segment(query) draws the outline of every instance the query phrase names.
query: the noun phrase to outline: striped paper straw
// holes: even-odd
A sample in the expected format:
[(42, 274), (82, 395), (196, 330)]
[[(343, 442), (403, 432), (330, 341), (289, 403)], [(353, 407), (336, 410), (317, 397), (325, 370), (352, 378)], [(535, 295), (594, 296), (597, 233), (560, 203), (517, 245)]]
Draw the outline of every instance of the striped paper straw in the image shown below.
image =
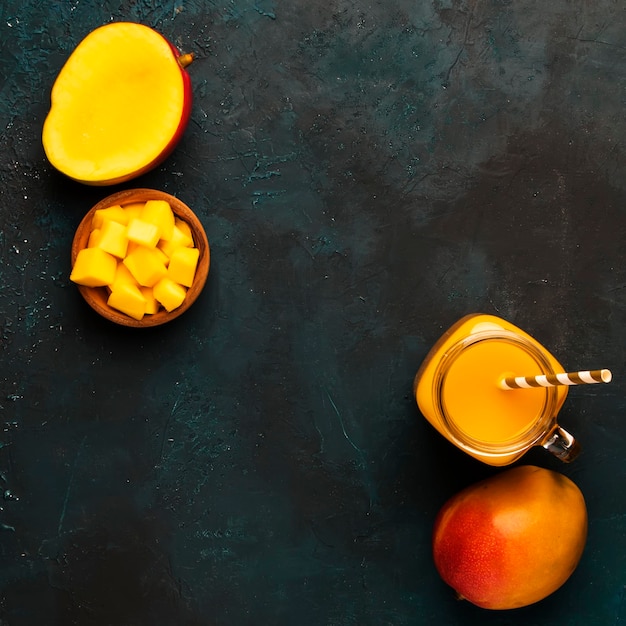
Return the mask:
[(542, 387), (550, 387), (564, 385), (575, 385), (586, 384), (607, 383), (611, 381), (612, 377), (610, 370), (606, 369), (599, 370), (582, 371), (567, 373), (562, 373), (532, 376), (506, 377), (499, 381), (499, 386), (503, 389), (524, 389)]

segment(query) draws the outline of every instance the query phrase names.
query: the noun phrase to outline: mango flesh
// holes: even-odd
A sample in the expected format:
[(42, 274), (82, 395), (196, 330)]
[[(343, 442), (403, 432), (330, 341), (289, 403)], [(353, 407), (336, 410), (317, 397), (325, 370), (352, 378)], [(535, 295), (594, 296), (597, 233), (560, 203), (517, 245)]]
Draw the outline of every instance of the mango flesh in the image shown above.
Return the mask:
[(144, 173), (162, 161), (181, 137), (189, 118), (191, 103), (190, 81), (175, 50), (163, 36), (145, 25), (127, 22), (114, 22), (95, 29), (80, 42), (62, 68), (51, 90), (51, 107), (43, 127), (42, 140), (47, 158), (54, 167), (71, 178), (87, 184), (104, 185), (119, 183)]
[(118, 205), (113, 206), (95, 211), (92, 221), (92, 228), (97, 230), (101, 228), (105, 220), (111, 220), (125, 224), (126, 224), (129, 218), (128, 215), (128, 211)]
[(540, 601), (561, 587), (574, 571), (583, 553), (587, 534), (587, 510), (582, 492), (570, 479), (556, 472), (533, 466), (520, 466), (502, 472), (463, 490), (446, 502), (436, 518), (433, 535), (433, 555), (436, 568), (443, 580), (455, 590), (458, 596), (486, 609), (509, 609), (521, 607)]
[(181, 247), (171, 253), (167, 271), (168, 277), (174, 281), (186, 287), (192, 286), (199, 257), (199, 252), (198, 248)]
[(153, 294), (155, 299), (164, 306), (166, 310), (170, 312), (182, 304), (183, 303), (186, 291), (183, 286), (166, 276), (161, 279), (153, 288)]
[(129, 240), (126, 234), (126, 225), (109, 219), (104, 221), (101, 228), (98, 230), (99, 234), (99, 238), (96, 245), (100, 248), (112, 255), (119, 258), (125, 258)]
[(158, 244), (158, 246), (169, 258), (178, 247), (187, 247), (191, 245), (192, 239), (191, 234), (186, 232), (187, 231), (179, 226), (181, 225), (175, 225), (172, 230), (172, 234), (170, 240), (161, 240)]
[(142, 319), (146, 311), (146, 300), (139, 287), (133, 284), (127, 283), (114, 288), (111, 292), (107, 301), (108, 305), (121, 311), (133, 318), (138, 320)]
[(157, 225), (159, 239), (169, 241), (172, 237), (173, 231), (175, 224), (175, 217), (168, 202), (161, 200), (148, 200), (145, 204), (139, 216), (143, 221)]
[(167, 269), (160, 259), (154, 249), (142, 246), (138, 246), (124, 258), (123, 263), (129, 270), (140, 286), (152, 287), (162, 278), (166, 275)]
[(128, 225), (126, 232), (126, 235), (129, 241), (154, 249), (160, 238), (159, 228), (158, 225), (147, 221), (141, 218), (133, 218)]
[(82, 249), (77, 255), (74, 266), (70, 275), (70, 280), (79, 284), (91, 287), (101, 287), (112, 283), (115, 277), (117, 262), (115, 257), (107, 252), (98, 247)]

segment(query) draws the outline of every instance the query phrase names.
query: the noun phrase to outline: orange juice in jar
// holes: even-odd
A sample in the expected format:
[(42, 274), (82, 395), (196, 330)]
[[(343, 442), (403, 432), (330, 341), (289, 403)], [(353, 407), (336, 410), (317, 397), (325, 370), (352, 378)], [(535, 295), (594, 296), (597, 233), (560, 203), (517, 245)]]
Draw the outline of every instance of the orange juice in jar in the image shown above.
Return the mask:
[(553, 355), (529, 335), (509, 322), (493, 315), (473, 314), (461, 319), (446, 332), (430, 351), (415, 377), (414, 390), (418, 406), (425, 418), (447, 439), (470, 455), (487, 464), (501, 466), (513, 463), (533, 446), (541, 445), (565, 462), (573, 460), (580, 450), (578, 442), (557, 424), (556, 417), (566, 398), (569, 389), (565, 385), (504, 390), (499, 383), (505, 377), (522, 374), (529, 377), (554, 374), (565, 371)]

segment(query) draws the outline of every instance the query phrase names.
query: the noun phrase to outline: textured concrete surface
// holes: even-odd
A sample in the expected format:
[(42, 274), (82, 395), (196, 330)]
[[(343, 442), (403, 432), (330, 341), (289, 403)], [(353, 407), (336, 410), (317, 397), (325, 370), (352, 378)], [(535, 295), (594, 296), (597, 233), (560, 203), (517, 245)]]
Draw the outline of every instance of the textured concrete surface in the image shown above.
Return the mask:
[[(624, 173), (626, 38), (624, 5), (614, 1), (372, 1), (234, 0), (195, 2), (5, 0), (0, 6), (0, 408), (0, 481), (4, 496), (0, 512), (0, 625), (364, 626), (440, 624), (605, 626), (626, 621), (626, 490), (624, 370), (626, 335), (626, 193)], [(431, 565), (430, 533), (437, 510), (458, 488), (493, 472), (449, 446), (424, 422), (411, 395), (412, 376), (441, 332), (463, 315), (479, 311), (500, 315), (535, 335), (569, 369), (608, 367), (615, 382), (570, 391), (560, 422), (581, 440), (585, 453), (569, 466), (538, 450), (524, 460), (568, 474), (586, 495), (590, 518), (587, 548), (577, 571), (562, 589), (538, 605), (513, 612), (488, 613), (454, 599)], [(199, 213), (211, 243), (212, 265), (207, 288), (192, 309), (173, 324), (143, 332), (112, 326), (89, 310), (68, 278), (71, 237), (85, 211), (115, 189), (87, 188), (63, 178), (46, 161), (39, 139), (53, 81), (72, 49), (91, 29), (113, 20), (139, 21), (154, 27), (197, 58), (189, 69), (195, 89), (192, 120), (176, 152), (157, 170), (122, 187), (151, 187), (175, 194)]]

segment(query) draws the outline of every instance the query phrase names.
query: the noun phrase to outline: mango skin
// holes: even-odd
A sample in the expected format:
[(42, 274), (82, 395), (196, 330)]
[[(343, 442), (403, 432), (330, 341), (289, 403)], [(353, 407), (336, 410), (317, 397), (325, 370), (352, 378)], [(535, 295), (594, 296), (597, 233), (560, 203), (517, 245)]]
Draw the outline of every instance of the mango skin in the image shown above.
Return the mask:
[(486, 609), (500, 610), (518, 608), (540, 601), (561, 587), (574, 571), (582, 556), (587, 537), (588, 519), (584, 497), (578, 487), (568, 478), (557, 472), (529, 465), (509, 469), (468, 487), (449, 499), (441, 509), (435, 521), (433, 535), (433, 556), (436, 568), (441, 578), (457, 592), (458, 597)]

